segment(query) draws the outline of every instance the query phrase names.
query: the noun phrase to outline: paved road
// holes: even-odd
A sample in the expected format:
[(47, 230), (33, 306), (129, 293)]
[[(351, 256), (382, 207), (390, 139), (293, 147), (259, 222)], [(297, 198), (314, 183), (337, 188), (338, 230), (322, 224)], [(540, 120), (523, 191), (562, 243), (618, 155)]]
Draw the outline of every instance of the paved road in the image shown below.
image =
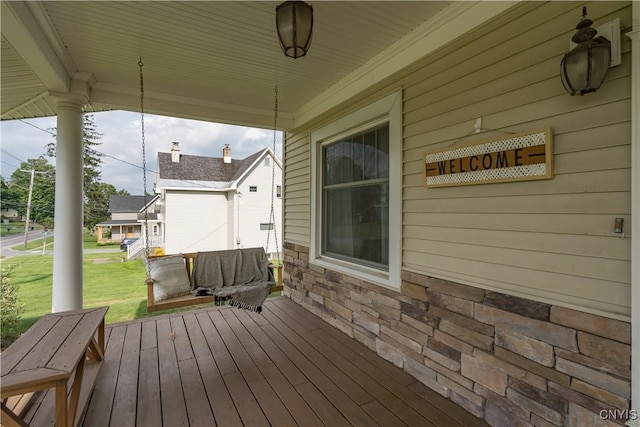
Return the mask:
[[(0, 256), (3, 258), (7, 258), (17, 256), (37, 253), (42, 254), (42, 247), (37, 250), (19, 251), (13, 250), (10, 248), (24, 244), (24, 233), (14, 234), (3, 237), (0, 238)], [(30, 242), (36, 240), (42, 240), (44, 236), (43, 230), (35, 230), (27, 232), (27, 241)], [(46, 236), (52, 236), (54, 232), (48, 231)]]
[[(11, 249), (12, 247), (23, 244), (24, 240), (24, 234), (23, 234), (0, 237), (0, 258), (6, 259), (17, 256), (30, 255), (42, 255), (42, 247), (30, 250), (24, 250), (20, 251)], [(120, 252), (119, 247), (115, 246), (114, 247), (91, 249), (85, 249), (83, 253), (109, 253)], [(28, 241), (39, 240), (41, 241), (43, 237), (43, 232), (41, 231), (30, 231), (28, 234)], [(45, 248), (45, 254), (50, 254), (53, 252), (50, 246)], [(52, 236), (54, 232), (48, 232), (47, 237)]]

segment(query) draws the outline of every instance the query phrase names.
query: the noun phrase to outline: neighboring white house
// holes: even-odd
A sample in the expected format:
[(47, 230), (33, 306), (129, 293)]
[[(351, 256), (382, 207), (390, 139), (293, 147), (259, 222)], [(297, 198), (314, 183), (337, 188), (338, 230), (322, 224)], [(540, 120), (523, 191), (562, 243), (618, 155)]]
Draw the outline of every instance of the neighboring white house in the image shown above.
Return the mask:
[[(159, 195), (158, 225), (160, 230), (161, 244), (166, 253), (176, 253), (263, 246), (270, 256), (281, 250), (282, 214), (282, 164), (269, 147), (242, 159), (232, 159), (228, 144), (223, 150), (223, 157), (208, 157), (180, 154), (179, 142), (174, 142), (170, 153), (158, 153), (158, 162), (156, 175), (155, 190)], [(272, 198), (274, 203), (274, 221), (270, 220)]]

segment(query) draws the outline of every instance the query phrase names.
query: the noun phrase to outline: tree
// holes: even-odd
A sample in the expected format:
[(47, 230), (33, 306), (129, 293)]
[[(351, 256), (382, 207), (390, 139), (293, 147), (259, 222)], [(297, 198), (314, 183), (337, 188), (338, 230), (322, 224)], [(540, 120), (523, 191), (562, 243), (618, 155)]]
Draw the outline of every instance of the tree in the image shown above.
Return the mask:
[[(102, 198), (105, 188), (96, 188), (101, 184), (100, 179), (101, 174), (100, 167), (102, 163), (102, 154), (95, 148), (101, 144), (100, 139), (102, 134), (98, 132), (92, 114), (85, 114), (83, 117), (83, 168), (84, 212), (84, 226), (90, 229), (102, 220), (107, 219), (95, 214), (96, 209), (103, 200)], [(53, 142), (46, 145), (48, 157), (55, 157), (56, 142)], [(104, 206), (104, 209), (108, 209), (108, 197), (107, 202)], [(111, 186), (115, 191), (115, 187)]]
[(14, 171), (9, 182), (6, 184), (7, 188), (2, 193), (2, 202), (4, 207), (5, 200), (10, 201), (11, 205), (7, 205), (7, 207), (15, 207), (21, 216), (26, 214), (31, 176), (30, 170), (35, 170), (31, 204), (31, 220), (35, 222), (49, 226), (53, 224), (55, 200), (55, 167), (49, 163), (43, 156), (36, 159), (29, 159), (25, 162), (22, 162), (19, 168)]
[(10, 190), (9, 183), (0, 175), (0, 203), (3, 209), (16, 209), (20, 214), (20, 204), (18, 196), (15, 192)]

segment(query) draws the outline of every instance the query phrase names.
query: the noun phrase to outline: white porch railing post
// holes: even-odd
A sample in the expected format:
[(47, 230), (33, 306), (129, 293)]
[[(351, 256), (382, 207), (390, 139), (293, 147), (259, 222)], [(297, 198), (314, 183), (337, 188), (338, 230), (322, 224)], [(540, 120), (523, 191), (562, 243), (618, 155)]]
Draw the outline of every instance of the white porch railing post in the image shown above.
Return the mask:
[[(145, 248), (146, 239), (140, 238), (128, 246), (127, 247), (127, 259), (129, 259)], [(149, 236), (149, 248), (156, 248), (160, 247), (160, 238), (157, 236)]]

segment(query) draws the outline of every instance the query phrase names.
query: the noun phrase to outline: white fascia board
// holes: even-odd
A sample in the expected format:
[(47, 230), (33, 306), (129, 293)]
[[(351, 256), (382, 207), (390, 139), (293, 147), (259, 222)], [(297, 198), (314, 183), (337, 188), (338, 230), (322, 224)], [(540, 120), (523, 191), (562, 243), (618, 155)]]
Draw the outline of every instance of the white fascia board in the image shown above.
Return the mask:
[(282, 165), (281, 161), (278, 157), (270, 147), (268, 147), (268, 149), (272, 157), (280, 168), (281, 169), (282, 169)]
[(463, 1), (455, 3), (436, 16), (402, 38), (327, 90), (298, 109), (293, 114), (294, 126), (298, 127), (320, 115), (324, 112), (345, 101), (426, 56), (516, 5), (519, 1), (478, 1), (472, 2)]
[(233, 182), (232, 189), (237, 191), (238, 186), (243, 182), (262, 161), (266, 155), (270, 155), (282, 172), (282, 165), (280, 161), (277, 156), (273, 152), (273, 151), (270, 147), (266, 147), (263, 152), (243, 174), (239, 178)]
[(71, 78), (77, 70), (49, 18), (43, 5), (39, 2), (1, 1), (1, 16), (2, 34), (9, 42), (22, 58), (26, 62), (48, 90), (58, 92), (67, 93), (71, 88)]
[(233, 182), (233, 186), (237, 191), (237, 187), (243, 182), (245, 178), (251, 174), (251, 173), (255, 168), (262, 160), (267, 152), (271, 151), (268, 147), (262, 150), (262, 152), (251, 165), (251, 166), (247, 168), (241, 176)]
[(143, 207), (138, 211), (142, 213), (155, 203), (155, 202), (159, 197), (159, 195), (155, 195), (157, 196), (153, 196), (149, 202)]
[(181, 180), (165, 179), (160, 179), (158, 187), (162, 190), (169, 191), (197, 191), (220, 192), (228, 191), (231, 187), (231, 183), (227, 182), (199, 181), (190, 181), (186, 182)]
[[(273, 111), (242, 105), (195, 99), (178, 95), (161, 93), (145, 90), (145, 111), (149, 113), (177, 117), (262, 128), (268, 129), (273, 127)], [(139, 87), (126, 87), (98, 81), (92, 86), (91, 97), (91, 102), (105, 107), (130, 111), (139, 111), (140, 105), (140, 98)], [(292, 129), (293, 119), (291, 114), (280, 112), (278, 116), (278, 127), (282, 129)]]
[(282, 166), (279, 160), (275, 155), (270, 147), (266, 147), (258, 158), (254, 161), (250, 167), (245, 170), (245, 171), (238, 179), (234, 181), (233, 188), (237, 190), (237, 187), (255, 168), (258, 164), (260, 164), (266, 155), (269, 154), (276, 163), (279, 168), (282, 169)]
[(187, 191), (210, 192), (226, 192), (230, 190), (231, 189), (230, 187), (222, 188), (215, 188), (193, 187), (163, 187), (162, 189), (166, 191)]

